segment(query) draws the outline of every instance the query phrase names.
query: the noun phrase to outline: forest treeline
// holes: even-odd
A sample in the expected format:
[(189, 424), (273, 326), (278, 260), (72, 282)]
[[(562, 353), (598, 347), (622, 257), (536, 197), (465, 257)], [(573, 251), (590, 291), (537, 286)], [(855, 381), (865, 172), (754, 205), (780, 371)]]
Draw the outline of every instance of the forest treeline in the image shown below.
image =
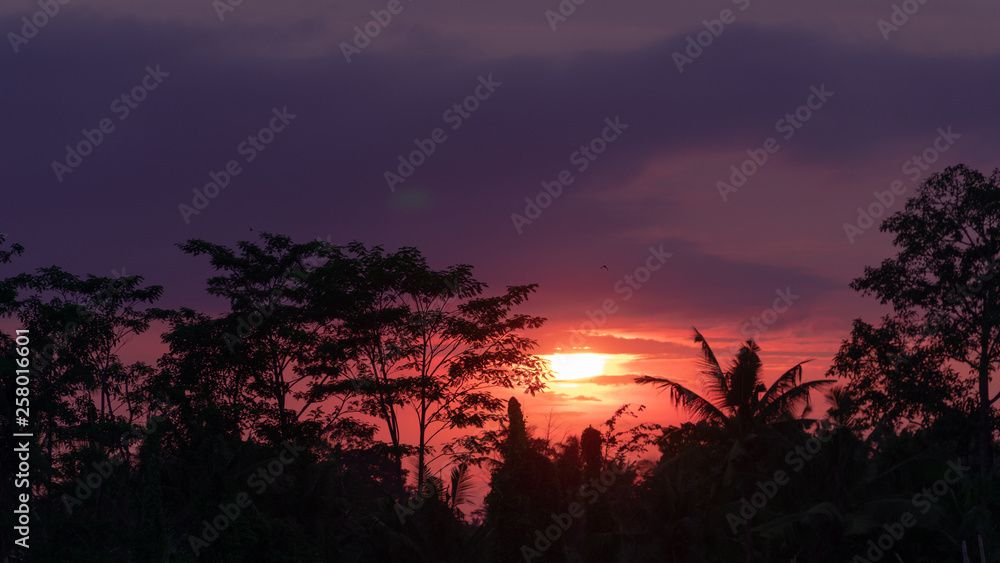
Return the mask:
[[(765, 382), (759, 345), (749, 340), (730, 359), (715, 355), (708, 334), (692, 333), (701, 357), (699, 374), (642, 375), (633, 384), (662, 390), (691, 417), (689, 422), (663, 427), (659, 415), (629, 404), (560, 443), (531, 430), (543, 421), (526, 421), (516, 396), (544, 391), (551, 372), (529, 335), (546, 320), (523, 312), (537, 286), (529, 284), (491, 291), (463, 264), (435, 271), (417, 249), (297, 241), (274, 233), (230, 247), (195, 239), (177, 245), (194, 260), (206, 260), (215, 270), (205, 289), (227, 307), (223, 314), (157, 307), (164, 290), (135, 275), (81, 277), (56, 266), (12, 275), (25, 248), (0, 236), (0, 314), (27, 337), (0, 332), (2, 505), (18, 506), (17, 449), (30, 452), (30, 537), (23, 541), (13, 510), (3, 510), (0, 543), (8, 560), (75, 562), (243, 561), (372, 562), (863, 562), (1000, 562), (1000, 492), (997, 480), (999, 415), (990, 384), (1000, 362), (1000, 171), (988, 177), (961, 164), (932, 175), (880, 229), (893, 235), (897, 254), (865, 269), (850, 287), (891, 307), (878, 321), (855, 320), (824, 378), (804, 378), (806, 359)], [(165, 349), (160, 357), (127, 364), (123, 351), (137, 335), (158, 329)], [(490, 476), (485, 500), (475, 494), (477, 469)], [(26, 426), (18, 424), (24, 406), (31, 406)], [(12, 375), (28, 363), (28, 381)]]

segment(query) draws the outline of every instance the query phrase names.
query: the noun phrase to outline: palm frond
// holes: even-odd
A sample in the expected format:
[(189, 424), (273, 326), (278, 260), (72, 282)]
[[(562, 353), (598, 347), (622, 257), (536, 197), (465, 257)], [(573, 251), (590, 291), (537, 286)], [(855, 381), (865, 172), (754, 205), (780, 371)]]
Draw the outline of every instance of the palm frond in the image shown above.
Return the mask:
[(450, 503), (452, 509), (456, 509), (459, 505), (472, 503), (472, 497), (475, 491), (475, 483), (472, 472), (470, 472), (468, 464), (462, 463), (452, 469), (450, 477)]
[(804, 364), (813, 360), (807, 359), (789, 369), (775, 380), (765, 393), (761, 400), (764, 405), (791, 389), (800, 383), (802, 377)]
[(657, 387), (667, 389), (670, 393), (670, 397), (674, 404), (688, 410), (697, 420), (704, 420), (715, 423), (723, 424), (727, 418), (723, 412), (709, 401), (682, 385), (668, 379), (654, 376), (641, 376), (634, 379), (637, 384), (652, 384)]
[(823, 391), (828, 385), (832, 385), (837, 381), (830, 379), (824, 379), (801, 383), (780, 395), (772, 399), (761, 407), (759, 414), (760, 420), (766, 423), (772, 423), (794, 415), (799, 408), (810, 406), (810, 393), (813, 389)]
[(729, 381), (717, 358), (706, 339), (697, 329), (693, 327), (694, 343), (701, 343), (702, 358), (699, 362), (700, 385), (705, 389), (709, 401), (718, 405), (724, 404), (729, 392)]
[(760, 387), (762, 389), (761, 377), (762, 363), (758, 355), (759, 347), (752, 341), (747, 341), (746, 345), (741, 348), (732, 362), (728, 372), (729, 386), (729, 395), (726, 399), (726, 404), (745, 416), (752, 418), (757, 408)]

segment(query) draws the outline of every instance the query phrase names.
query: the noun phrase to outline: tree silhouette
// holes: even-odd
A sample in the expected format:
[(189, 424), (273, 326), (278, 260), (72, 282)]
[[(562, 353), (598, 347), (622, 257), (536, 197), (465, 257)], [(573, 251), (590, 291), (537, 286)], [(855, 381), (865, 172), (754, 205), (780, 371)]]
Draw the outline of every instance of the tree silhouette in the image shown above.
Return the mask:
[[(507, 409), (507, 436), (505, 442), (503, 463), (493, 472), (490, 484), (491, 488), (485, 500), (487, 509), (487, 524), (492, 528), (494, 535), (494, 561), (508, 563), (533, 558), (525, 554), (534, 551), (537, 533), (552, 522), (545, 519), (561, 505), (558, 476), (554, 464), (531, 444), (520, 404), (515, 397), (510, 398)], [(540, 561), (558, 560), (558, 550), (544, 553)]]
[[(185, 313), (171, 315), (176, 328), (192, 328), (201, 323), (214, 323), (218, 335), (207, 343), (210, 349), (180, 349), (175, 352), (193, 357), (218, 354), (222, 345), (226, 350), (222, 357), (232, 360), (227, 367), (236, 371), (233, 391), (246, 392), (265, 401), (257, 404), (254, 431), (275, 446), (303, 432), (317, 434), (322, 426), (329, 427), (336, 422), (341, 411), (326, 415), (317, 405), (336, 391), (349, 391), (346, 381), (333, 385), (339, 374), (336, 365), (324, 364), (321, 370), (307, 368), (315, 362), (322, 346), (329, 343), (332, 327), (346, 306), (345, 290), (341, 284), (330, 284), (324, 292), (322, 306), (318, 304), (306, 281), (321, 262), (327, 270), (341, 272), (342, 259), (337, 248), (320, 241), (297, 244), (286, 236), (261, 233), (262, 244), (243, 241), (234, 249), (200, 240), (190, 240), (178, 246), (185, 252), (195, 256), (208, 255), (213, 267), (223, 273), (208, 279), (208, 294), (225, 298), (232, 308), (223, 318), (214, 320)], [(326, 360), (335, 355), (328, 347), (323, 349)], [(310, 392), (322, 385), (325, 393)], [(177, 338), (167, 337), (175, 344), (182, 343)], [(187, 343), (197, 345), (197, 340), (188, 338)], [(293, 399), (301, 402), (292, 409)]]
[(967, 400), (972, 390), (971, 381), (964, 379), (949, 365), (947, 356), (941, 348), (913, 333), (915, 326), (900, 322), (899, 318), (883, 317), (881, 326), (873, 326), (859, 319), (854, 320), (851, 336), (843, 341), (827, 375), (849, 380), (845, 389), (853, 401), (854, 418), (862, 429), (872, 429), (879, 425), (899, 429), (909, 424), (929, 425), (939, 418), (953, 412), (972, 413), (974, 406)]
[[(19, 432), (14, 427), (16, 402), (14, 387), (16, 378), (6, 375), (15, 373), (18, 366), (15, 362), (17, 357), (7, 351), (15, 349), (15, 339), (5, 331), (0, 331), (0, 346), (3, 351), (0, 355), (0, 373), (5, 374), (0, 379), (0, 449), (0, 466), (14, 468), (17, 462), (12, 433)], [(8, 279), (0, 278), (0, 319), (13, 313), (17, 304), (18, 290)], [(7, 506), (15, 506), (14, 471), (5, 471), (0, 480), (0, 500)], [(12, 243), (9, 248), (5, 248), (7, 237), (6, 233), (0, 233), (0, 267), (9, 264), (17, 256), (23, 253), (23, 246)], [(9, 523), (4, 519), (3, 528), (0, 532), (0, 555), (4, 555), (17, 536), (13, 530), (13, 519)]]
[[(994, 182), (951, 168), (935, 185), (972, 184), (970, 201), (939, 197), (943, 209), (908, 206), (931, 215), (926, 227), (944, 237), (934, 251), (903, 253), (855, 284), (893, 300), (898, 309), (878, 327), (857, 321), (829, 373), (848, 377), (848, 384), (830, 389), (831, 380), (803, 382), (803, 362), (767, 384), (756, 342), (749, 341), (724, 365), (699, 332), (701, 390), (671, 377), (642, 376), (635, 381), (663, 388), (694, 420), (665, 428), (643, 419), (644, 406), (621, 405), (607, 420), (557, 444), (531, 434), (518, 399), (496, 400), (497, 388), (542, 391), (547, 368), (523, 333), (545, 319), (516, 313), (536, 287), (516, 286), (489, 297), (467, 264), (432, 270), (418, 250), (297, 242), (270, 233), (231, 248), (195, 240), (180, 246), (190, 254), (207, 255), (218, 272), (208, 282), (209, 292), (228, 303), (222, 313), (152, 308), (163, 290), (136, 277), (79, 277), (54, 266), (0, 280), (0, 315), (30, 330), (31, 468), (32, 560), (76, 563), (150, 561), (409, 561), (415, 563), (549, 561), (806, 561), (824, 563), (863, 560), (948, 561), (981, 551), (990, 563), (1000, 563), (1000, 490), (991, 474), (968, 470), (982, 447), (981, 398), (975, 391), (984, 362), (993, 371), (995, 285), (988, 243), (964, 233), (995, 235)], [(15, 405), (13, 378), (0, 376), (0, 459), (6, 468), (20, 462), (10, 441)], [(125, 363), (129, 340), (163, 321), (166, 350), (155, 363)], [(474, 464), (488, 459), (493, 469), (484, 505), (469, 520), (458, 508), (475, 503)], [(11, 335), (0, 333), (0, 374), (14, 373), (18, 354)], [(807, 416), (813, 390), (825, 390), (830, 409), (817, 428)], [(0, 557), (8, 555), (17, 513), (3, 512)], [(13, 471), (0, 479), (0, 499), (15, 506)], [(0, 236), (0, 268), (22, 253)], [(416, 467), (416, 489), (406, 487), (402, 460)], [(416, 424), (414, 444), (399, 435), (411, 415)], [(922, 227), (892, 218), (908, 240)], [(649, 443), (659, 446), (660, 460), (640, 459)], [(428, 470), (441, 456), (451, 456), (452, 465)], [(956, 227), (958, 218), (980, 217), (980, 223)]]
[[(696, 420), (702, 420), (724, 431), (725, 440), (731, 450), (727, 457), (727, 475), (740, 482), (745, 496), (752, 492), (750, 478), (754, 461), (754, 448), (758, 432), (767, 430), (769, 426), (793, 420), (802, 408), (805, 413), (810, 405), (810, 393), (833, 384), (834, 380), (821, 380), (801, 382), (803, 361), (789, 369), (766, 388), (762, 378), (762, 364), (758, 355), (759, 347), (751, 340), (747, 341), (727, 368), (723, 370), (707, 340), (694, 328), (694, 341), (701, 344), (702, 354), (700, 376), (707, 398), (671, 379), (655, 376), (642, 376), (635, 379), (638, 384), (651, 384), (668, 390), (674, 403), (690, 412)], [(745, 525), (746, 562), (753, 561), (752, 533), (750, 526)]]
[[(16, 288), (12, 286), (10, 280), (4, 279), (0, 281), (0, 316), (9, 315), (16, 301), (17, 292)], [(7, 264), (11, 262), (15, 256), (22, 255), (24, 250), (23, 246), (13, 242), (8, 250), (4, 248), (6, 241), (7, 233), (0, 233), (0, 265)]]
[(674, 403), (690, 412), (697, 419), (730, 429), (740, 438), (744, 437), (757, 425), (767, 425), (789, 420), (798, 414), (800, 409), (810, 404), (810, 391), (823, 389), (835, 382), (828, 379), (802, 382), (802, 366), (807, 360), (792, 367), (776, 379), (769, 387), (765, 387), (762, 377), (762, 364), (758, 355), (760, 349), (754, 341), (747, 341), (727, 368), (723, 369), (705, 338), (695, 328), (694, 341), (701, 344), (702, 354), (700, 377), (708, 397), (700, 395), (674, 380), (657, 376), (643, 376), (635, 378), (637, 384), (650, 384), (668, 390)]
[[(930, 176), (907, 203), (905, 209), (887, 218), (880, 227), (881, 231), (895, 234), (893, 244), (900, 250), (896, 256), (885, 260), (877, 267), (866, 267), (864, 275), (852, 282), (851, 287), (864, 294), (876, 296), (882, 304), (891, 304), (897, 322), (909, 336), (917, 335), (952, 360), (968, 366), (975, 376), (980, 471), (989, 475), (993, 467), (992, 441), (996, 427), (993, 405), (1000, 399), (1000, 393), (990, 397), (989, 382), (1000, 361), (1000, 284), (994, 282), (1000, 268), (1000, 170), (995, 170), (989, 178), (961, 163)], [(904, 395), (892, 400), (908, 400)]]
[(51, 455), (56, 452), (64, 458), (55, 469), (75, 474), (78, 450), (89, 449), (92, 455), (106, 456), (122, 446), (116, 439), (145, 414), (139, 393), (142, 381), (151, 371), (151, 367), (141, 362), (126, 366), (119, 358), (119, 351), (132, 337), (145, 331), (157, 316), (155, 311), (143, 307), (156, 301), (163, 292), (160, 286), (141, 287), (142, 276), (80, 278), (57, 267), (39, 269), (37, 274), (22, 274), (8, 281), (24, 296), (14, 306), (21, 324), (36, 335), (32, 346), (33, 401), (40, 414), (33, 418), (40, 445)]
[[(146, 331), (157, 313), (148, 306), (161, 297), (161, 286), (142, 286), (142, 276), (107, 277), (88, 275), (85, 279), (54, 266), (6, 279), (1, 285), (16, 292), (16, 297), (6, 308), (30, 334), (30, 424), (34, 437), (29, 441), (33, 462), (31, 484), (35, 490), (46, 494), (33, 509), (50, 525), (33, 538), (33, 555), (40, 552), (46, 557), (60, 558), (71, 550), (64, 545), (79, 534), (109, 549), (133, 549), (135, 540), (126, 536), (113, 537), (113, 529), (129, 522), (138, 506), (129, 506), (134, 492), (137, 449), (127, 435), (150, 414), (141, 387), (154, 369), (144, 362), (124, 363), (120, 355), (123, 347), (136, 335)], [(100, 468), (100, 486), (82, 489), (74, 479)]]
[[(350, 310), (343, 313), (342, 331), (353, 352), (342, 371), (357, 384), (362, 412), (382, 419), (401, 470), (403, 455), (412, 452), (417, 455), (417, 488), (423, 483), (431, 460), (448, 453), (462, 462), (478, 462), (488, 445), (477, 435), (465, 435), (450, 442), (435, 456), (435, 438), (447, 429), (481, 429), (487, 424), (501, 420), (505, 402), (493, 396), (493, 389), (523, 387), (531, 395), (544, 388), (544, 380), (551, 374), (545, 362), (529, 353), (536, 343), (520, 334), (523, 330), (541, 327), (545, 319), (511, 312), (535, 290), (536, 285), (512, 286), (499, 296), (481, 297), (486, 286), (472, 277), (470, 265), (457, 265), (442, 271), (432, 270), (416, 248), (404, 248), (394, 253), (353, 243), (346, 247), (353, 269)], [(412, 450), (402, 443), (399, 431), (399, 408), (410, 408), (416, 417), (417, 443)], [(311, 283), (326, 284), (323, 276), (314, 276)]]

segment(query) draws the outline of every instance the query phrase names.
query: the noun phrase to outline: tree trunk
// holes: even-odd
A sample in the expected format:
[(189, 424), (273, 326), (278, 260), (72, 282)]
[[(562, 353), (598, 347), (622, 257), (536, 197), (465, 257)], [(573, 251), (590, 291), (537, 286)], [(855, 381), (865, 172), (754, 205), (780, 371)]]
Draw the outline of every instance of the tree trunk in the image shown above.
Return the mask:
[(425, 456), (427, 421), (427, 409), (426, 386), (421, 387), (421, 399), (420, 408), (418, 414), (418, 425), (419, 429), (418, 448), (417, 485), (418, 494), (421, 494), (423, 484), (426, 478)]
[(992, 439), (993, 433), (990, 418), (991, 408), (989, 386), (990, 375), (989, 370), (990, 366), (989, 343), (990, 334), (988, 329), (984, 328), (980, 335), (980, 359), (978, 369), (979, 391), (980, 395), (979, 416), (979, 439), (980, 471), (983, 476), (988, 476), (992, 474), (993, 459), (992, 446)]
[[(753, 550), (753, 540), (752, 523), (752, 519), (746, 521), (744, 525), (745, 529), (746, 557), (746, 563), (754, 563)], [(749, 501), (753, 493), (753, 488), (750, 486), (748, 478), (752, 464), (752, 459), (744, 470), (742, 476), (744, 498)]]
[(279, 432), (280, 438), (279, 443), (287, 439), (286, 417), (285, 406), (285, 396), (282, 376), (280, 371), (276, 371), (274, 379), (276, 388), (279, 422)]
[(424, 442), (424, 428), (420, 427), (420, 432), (418, 452), (417, 479), (417, 488), (418, 494), (420, 494), (422, 486), (426, 478)]

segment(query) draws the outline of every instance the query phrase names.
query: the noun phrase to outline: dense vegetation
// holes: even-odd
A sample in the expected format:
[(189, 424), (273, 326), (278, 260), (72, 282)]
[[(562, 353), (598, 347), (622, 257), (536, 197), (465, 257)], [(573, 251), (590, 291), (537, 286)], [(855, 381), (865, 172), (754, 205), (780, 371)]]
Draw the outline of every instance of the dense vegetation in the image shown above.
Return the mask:
[[(717, 562), (1000, 561), (1000, 496), (996, 462), (1000, 417), (989, 384), (1000, 363), (1000, 179), (958, 165), (929, 178), (902, 211), (883, 222), (900, 254), (864, 271), (851, 287), (893, 308), (877, 325), (857, 318), (824, 380), (804, 380), (801, 362), (773, 381), (763, 381), (759, 346), (750, 340), (731, 358), (718, 358), (705, 335), (693, 332), (702, 357), (699, 389), (664, 376), (639, 376), (634, 383), (665, 389), (691, 420), (668, 428), (641, 407), (624, 406), (611, 418), (557, 444), (533, 434), (514, 394), (542, 392), (549, 370), (527, 334), (545, 319), (518, 312), (536, 288), (525, 284), (491, 295), (466, 264), (434, 271), (418, 250), (303, 242), (271, 234), (230, 248), (194, 239), (178, 246), (193, 258), (206, 257), (217, 271), (206, 290), (228, 304), (224, 315), (156, 308), (163, 288), (145, 285), (141, 276), (81, 277), (54, 266), (0, 280), (0, 314), (30, 333), (32, 530), (29, 552), (15, 547), (14, 514), (5, 509), (0, 537), (9, 560), (76, 562), (218, 561), (441, 562)], [(12, 335), (0, 332), (2, 504), (14, 507), (15, 427), (15, 344)], [(121, 353), (133, 336), (161, 326), (165, 352), (156, 360), (126, 364)], [(481, 507), (472, 506), (474, 468), (490, 471), (490, 488)], [(26, 249), (0, 238), (0, 265), (11, 269)], [(416, 428), (401, 429), (403, 419), (419, 421)]]

